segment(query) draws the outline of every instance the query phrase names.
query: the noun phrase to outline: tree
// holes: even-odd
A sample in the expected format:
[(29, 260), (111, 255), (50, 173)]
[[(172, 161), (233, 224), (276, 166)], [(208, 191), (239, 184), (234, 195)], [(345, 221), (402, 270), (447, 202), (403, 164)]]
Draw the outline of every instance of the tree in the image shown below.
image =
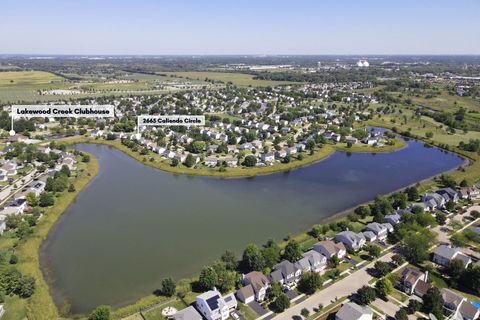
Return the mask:
[(413, 186), (411, 187), (406, 189), (407, 194), (409, 202), (410, 201), (416, 201), (419, 197), (420, 196), (418, 190), (415, 186)]
[(447, 219), (447, 215), (445, 213), (441, 212), (437, 212), (435, 217), (436, 221), (439, 225), (445, 225)]
[(459, 280), (459, 283), (475, 292), (478, 296), (480, 293), (480, 266), (473, 266), (468, 268), (467, 268), (462, 274)]
[(206, 146), (205, 142), (203, 141), (194, 141), (188, 146), (190, 147), (189, 150), (190, 151), (197, 154), (203, 152)]
[(464, 270), (464, 265), (461, 259), (452, 259), (449, 263), (446, 270), (447, 274), (451, 277), (452, 280), (456, 282), (460, 277)]
[(202, 269), (202, 270), (199, 277), (199, 283), (201, 287), (205, 290), (209, 290), (211, 289), (218, 284), (218, 276), (216, 272), (212, 267), (208, 266), (207, 266)]
[(283, 293), (275, 299), (274, 304), (274, 305), (276, 312), (280, 313), (289, 308), (290, 306), (290, 299)]
[(319, 274), (315, 272), (306, 272), (308, 273), (303, 273), (299, 282), (299, 288), (303, 293), (308, 294), (310, 295), (315, 293), (318, 289), (320, 289), (323, 283), (320, 274)]
[(407, 307), (409, 311), (409, 313), (414, 314), (416, 312), (421, 310), (422, 306), (421, 302), (417, 300), (413, 299), (412, 298), (409, 302)]
[(86, 154), (83, 154), (82, 157), (82, 162), (86, 163), (90, 162), (90, 155)]
[(465, 179), (464, 179), (460, 182), (459, 186), (460, 184), (460, 187), (468, 187), (469, 185), (467, 180)]
[(440, 292), (438, 288), (434, 286), (429, 289), (423, 297), (423, 311), (428, 314), (428, 313), (432, 313), (434, 315), (440, 320), (444, 319), (443, 312), (442, 308), (443, 308), (444, 301)]
[(110, 320), (110, 318), (111, 308), (108, 306), (102, 305), (104, 306), (100, 306), (93, 310), (88, 319), (91, 320)]
[(235, 271), (231, 271), (227, 270), (225, 265), (224, 263), (220, 261), (216, 261), (212, 266), (217, 275), (218, 280), (216, 285), (221, 292), (224, 293), (229, 291), (234, 288), (237, 281), (237, 274)]
[(454, 188), (458, 185), (457, 184), (455, 180), (452, 176), (443, 174), (440, 177), (440, 182), (443, 186), (447, 187)]
[(167, 279), (163, 279), (161, 284), (162, 286), (160, 291), (162, 295), (169, 297), (173, 296), (175, 294), (176, 290), (176, 285), (172, 278), (165, 278)]
[(376, 258), (380, 256), (381, 252), (381, 248), (378, 246), (373, 244), (369, 244), (369, 245), (365, 247), (365, 249), (368, 253), (368, 254), (374, 258)]
[(308, 317), (310, 313), (308, 309), (307, 308), (303, 308), (301, 311), (301, 315), (305, 318), (309, 318)]
[(363, 305), (367, 305), (369, 304), (376, 299), (376, 290), (369, 286), (365, 285), (358, 289), (357, 292), (358, 302)]
[(398, 320), (408, 320), (408, 315), (406, 311), (402, 308), (398, 310), (395, 314), (395, 319)]
[(369, 206), (365, 205), (364, 205), (357, 207), (354, 212), (360, 216), (361, 218), (365, 218), (371, 214), (371, 210)]
[(171, 162), (171, 166), (174, 167), (178, 166), (179, 162), (178, 159), (174, 158), (173, 158)]
[(75, 192), (76, 190), (75, 186), (72, 184), (70, 184), (68, 190), (68, 192), (72, 193), (70, 192)]
[(403, 252), (407, 260), (412, 263), (417, 264), (422, 262), (428, 259), (429, 255), (428, 249), (432, 246), (436, 238), (430, 231), (426, 230), (422, 233), (409, 232), (407, 236), (402, 240), (402, 246)]
[(389, 263), (387, 262), (380, 261), (376, 261), (374, 266), (380, 277), (382, 277), (388, 274), (392, 269)]
[(31, 207), (34, 207), (38, 205), (39, 203), (39, 202), (35, 194), (31, 192), (29, 192), (25, 197), (26, 200), (28, 205)]
[(290, 240), (286, 246), (284, 251), (283, 258), (293, 263), (299, 260), (302, 256), (302, 251), (299, 244), (296, 240)]
[(271, 268), (276, 264), (277, 264), (280, 259), (280, 254), (281, 250), (277, 243), (273, 240), (269, 240), (266, 244), (262, 250), (262, 254), (264, 258), (265, 263), (265, 267), (270, 268)]
[(270, 293), (270, 297), (273, 299), (275, 299), (281, 295), (283, 291), (282, 288), (281, 284), (278, 282), (273, 282), (271, 286)]
[(22, 298), (27, 298), (31, 296), (34, 293), (35, 289), (35, 278), (34, 278), (30, 276), (24, 276), (19, 279), (19, 281), (18, 286), (15, 293), (16, 293)]
[(245, 157), (243, 164), (248, 167), (253, 167), (255, 166), (257, 162), (257, 158), (256, 157), (252, 155), (249, 155)]
[(40, 206), (43, 207), (53, 206), (54, 204), (54, 200), (53, 196), (49, 193), (44, 192), (40, 194), (39, 203)]
[(333, 255), (332, 257), (328, 259), (327, 264), (329, 268), (335, 268), (339, 265), (340, 261), (340, 260), (337, 255)]
[(247, 246), (247, 247), (244, 251), (242, 261), (245, 268), (249, 271), (261, 271), (265, 266), (265, 260), (260, 249), (257, 245), (253, 244), (251, 244)]
[(398, 254), (394, 254), (396, 255), (392, 256), (392, 261), (396, 264), (394, 265), (399, 266), (401, 265), (405, 262), (405, 258), (402, 255)]
[(378, 280), (375, 285), (376, 292), (380, 297), (385, 298), (392, 292), (393, 288), (393, 286), (390, 280), (386, 278), (381, 278), (383, 279)]
[(221, 261), (224, 263), (227, 270), (234, 271), (238, 266), (237, 258), (236, 257), (235, 252), (231, 251), (232, 250), (227, 250), (221, 257)]
[(190, 168), (194, 166), (195, 165), (195, 161), (194, 158), (192, 154), (188, 154), (185, 161), (185, 165)]

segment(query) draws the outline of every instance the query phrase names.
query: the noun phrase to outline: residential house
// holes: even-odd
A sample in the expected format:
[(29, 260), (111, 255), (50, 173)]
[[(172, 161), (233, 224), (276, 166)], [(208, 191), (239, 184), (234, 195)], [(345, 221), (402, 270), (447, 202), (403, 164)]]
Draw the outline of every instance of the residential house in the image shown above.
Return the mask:
[(452, 319), (455, 319), (459, 313), (460, 308), (463, 303), (467, 303), (467, 299), (464, 297), (456, 293), (449, 289), (445, 288), (441, 289), (441, 294), (444, 302), (443, 304), (443, 308), (444, 312), (447, 316), (451, 316)]
[(354, 137), (350, 136), (347, 136), (345, 140), (347, 144), (349, 143), (353, 145), (353, 144), (357, 144), (358, 143), (358, 139)]
[(186, 159), (187, 155), (178, 153), (176, 153), (173, 159), (177, 160), (179, 163), (183, 163)]
[(350, 250), (357, 251), (361, 249), (364, 245), (366, 243), (366, 239), (362, 233), (356, 233), (346, 230), (348, 231), (343, 231), (335, 235), (335, 240), (342, 243)]
[(441, 188), (435, 192), (445, 198), (445, 202), (453, 201), (451, 202), (457, 202), (459, 197), (458, 193), (451, 188)]
[(275, 152), (275, 157), (278, 158), (285, 158), (287, 155), (287, 151), (283, 149)]
[(27, 207), (27, 202), (25, 198), (18, 198), (8, 203), (5, 207), (5, 209), (10, 209), (18, 211), (19, 213), (23, 213), (24, 211)]
[(247, 304), (251, 303), (251, 302), (255, 301), (255, 293), (252, 286), (251, 285), (247, 285), (238, 289), (235, 294), (236, 296), (242, 303)]
[(315, 272), (319, 272), (325, 269), (325, 268), (327, 264), (327, 259), (325, 256), (314, 250), (310, 250), (304, 253), (303, 253), (302, 257), (307, 258), (310, 264), (310, 271)]
[(30, 184), (26, 193), (32, 193), (36, 196), (38, 197), (45, 189), (45, 182), (41, 181), (34, 181), (34, 182)]
[(385, 225), (375, 222), (373, 222), (366, 225), (366, 231), (370, 231), (374, 233), (376, 236), (378, 240), (382, 240), (386, 238), (388, 233), (388, 229)]
[(272, 152), (267, 152), (269, 153), (265, 153), (261, 154), (261, 160), (264, 162), (274, 162), (275, 160), (275, 154)]
[(224, 320), (228, 318), (230, 311), (237, 308), (237, 301), (233, 293), (222, 297), (219, 291), (215, 287), (214, 289), (206, 292), (196, 297), (196, 305), (201, 314), (208, 320)]
[(218, 158), (214, 157), (209, 157), (205, 158), (205, 162), (204, 160), (206, 166), (212, 167), (216, 166), (218, 162)]
[(4, 163), (1, 169), (5, 170), (6, 176), (12, 176), (17, 175), (18, 172), (17, 171), (18, 167), (16, 163), (12, 161), (7, 161), (9, 162)]
[(336, 314), (335, 317), (336, 320), (373, 320), (373, 311), (368, 307), (359, 305), (353, 302), (348, 302), (342, 305), (342, 306)]
[(403, 291), (408, 294), (416, 294), (421, 297), (427, 292), (424, 289), (425, 283), (429, 289), (430, 285), (427, 282), (427, 274), (415, 269), (406, 267), (402, 271), (400, 274), (400, 284)]
[(401, 217), (400, 215), (395, 213), (395, 214), (390, 215), (386, 215), (384, 218), (384, 222), (387, 223), (388, 223), (393, 226), (401, 222)]
[(174, 320), (202, 320), (203, 318), (199, 312), (192, 306), (190, 306), (186, 308), (176, 312), (175, 315), (171, 318)]
[(439, 245), (436, 249), (433, 256), (433, 262), (443, 266), (447, 267), (453, 259), (457, 259), (461, 260), (465, 268), (472, 262), (471, 258), (467, 255), (462, 252), (460, 248), (454, 247), (447, 245)]
[(424, 204), (426, 210), (428, 211), (432, 211), (438, 208), (443, 208), (446, 202), (445, 198), (441, 195), (437, 193), (431, 193), (424, 195), (422, 199), (422, 203)]
[(338, 256), (336, 257), (341, 258), (346, 254), (346, 249), (343, 243), (336, 243), (330, 240), (325, 240), (319, 242), (315, 244), (313, 249), (318, 252), (322, 254), (328, 259), (329, 259), (334, 256)]
[(257, 301), (262, 301), (265, 299), (267, 291), (270, 286), (270, 282), (268, 278), (262, 273), (257, 271), (253, 271), (243, 276), (242, 282), (246, 287), (250, 286), (252, 288), (254, 295), (254, 299)]
[(464, 199), (476, 199), (479, 197), (480, 193), (478, 189), (473, 187), (462, 187), (464, 188), (460, 188), (460, 197)]
[(371, 242), (375, 241), (377, 238), (376, 234), (371, 231), (363, 231), (362, 233), (366, 240), (366, 241)]
[(278, 282), (287, 288), (291, 288), (296, 286), (300, 278), (302, 271), (301, 269), (297, 268), (294, 264), (287, 260), (283, 260), (283, 261), (273, 267), (274, 272), (273, 270), (270, 274), (270, 278), (271, 282)]
[(461, 305), (459, 309), (459, 311), (462, 320), (478, 320), (480, 317), (480, 308), (477, 308), (479, 307), (473, 305), (467, 301), (464, 301)]
[(223, 161), (225, 162), (228, 167), (236, 167), (238, 163), (238, 159), (233, 157), (225, 157)]

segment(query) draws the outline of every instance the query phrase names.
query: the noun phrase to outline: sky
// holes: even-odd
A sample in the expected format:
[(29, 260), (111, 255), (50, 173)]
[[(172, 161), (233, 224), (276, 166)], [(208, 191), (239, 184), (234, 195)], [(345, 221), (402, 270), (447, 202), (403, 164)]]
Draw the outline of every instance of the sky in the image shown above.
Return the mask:
[(141, 55), (184, 54), (189, 55), (212, 54), (426, 54), (480, 54), (480, 1), (476, 0), (256, 0), (39, 0), (1, 0), (0, 5), (0, 54), (112, 54)]

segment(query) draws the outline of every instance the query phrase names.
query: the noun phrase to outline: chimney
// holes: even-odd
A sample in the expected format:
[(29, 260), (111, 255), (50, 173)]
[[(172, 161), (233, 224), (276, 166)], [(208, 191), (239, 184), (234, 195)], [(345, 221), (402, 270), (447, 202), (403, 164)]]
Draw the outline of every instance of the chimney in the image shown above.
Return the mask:
[(425, 273), (424, 280), (426, 282), (427, 282), (428, 276), (428, 269)]

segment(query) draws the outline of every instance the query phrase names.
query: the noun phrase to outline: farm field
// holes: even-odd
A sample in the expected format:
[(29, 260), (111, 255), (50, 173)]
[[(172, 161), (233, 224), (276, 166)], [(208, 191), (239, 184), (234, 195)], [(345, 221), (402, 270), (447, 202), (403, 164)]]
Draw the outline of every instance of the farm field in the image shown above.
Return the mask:
[(231, 82), (235, 85), (240, 86), (273, 86), (285, 84), (294, 84), (294, 82), (279, 81), (259, 80), (255, 80), (252, 75), (239, 73), (219, 72), (195, 72), (163, 72), (158, 74), (173, 75), (179, 77), (187, 78), (193, 80), (204, 80), (207, 78), (211, 80), (220, 81), (225, 82), (223, 83)]

